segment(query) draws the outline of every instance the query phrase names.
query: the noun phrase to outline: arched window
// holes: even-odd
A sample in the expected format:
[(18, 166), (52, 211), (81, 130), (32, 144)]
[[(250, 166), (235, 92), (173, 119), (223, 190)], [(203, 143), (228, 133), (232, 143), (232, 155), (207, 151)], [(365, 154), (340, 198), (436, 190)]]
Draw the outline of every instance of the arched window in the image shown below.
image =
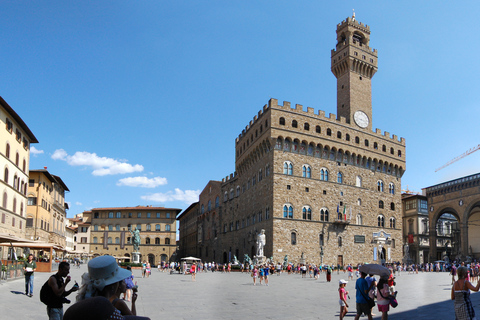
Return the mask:
[(121, 238), (117, 237), (115, 239), (115, 244), (120, 244), (120, 239)]
[(390, 148), (390, 152), (393, 156), (394, 153), (394, 149), (392, 148)]
[(229, 192), (225, 191), (224, 196), (224, 201), (225, 203), (228, 199), (228, 193)]
[[(98, 238), (97, 237), (93, 237), (93, 242), (94, 244), (98, 243)], [(42, 220), (42, 222), (43, 222), (43, 221)]]
[(291, 232), (291, 243), (292, 245), (296, 245), (296, 234), (295, 232)]
[(16, 208), (17, 202), (15, 197), (13, 200), (13, 212), (16, 213)]
[(170, 244), (170, 238), (165, 238), (165, 244), (168, 245)]
[(3, 197), (3, 208), (7, 209), (7, 194), (8, 193), (4, 192)]
[(110, 244), (112, 244), (112, 237), (108, 237), (107, 239), (107, 243)]
[(167, 224), (165, 227), (165, 231), (171, 231), (171, 226)]
[(204, 206), (202, 203), (201, 208), (201, 214), (204, 214), (205, 213)]
[(316, 133), (321, 133), (321, 129), (320, 126), (317, 125), (316, 128)]
[(279, 120), (279, 124), (281, 125), (285, 125), (285, 118), (281, 117)]
[(238, 197), (240, 194), (240, 186), (237, 186), (236, 189), (236, 196)]
[(338, 246), (341, 247), (342, 245), (342, 237), (338, 237)]
[(320, 212), (320, 221), (328, 221), (329, 219), (329, 213), (327, 209), (321, 209)]
[(6, 146), (6, 150), (5, 157), (8, 158), (9, 158), (10, 154), (10, 146), (7, 142)]
[(329, 127), (327, 130), (327, 136), (331, 136), (332, 134), (331, 130)]
[(5, 168), (4, 173), (4, 179), (5, 183), (9, 184), (8, 183), (8, 180), (9, 172), (8, 168)]
[(108, 231), (113, 231), (113, 225), (109, 224), (111, 225), (108, 225)]
[(292, 122), (292, 126), (293, 128), (297, 128), (298, 126), (298, 124), (296, 120), (293, 120)]
[(385, 222), (384, 217), (383, 215), (379, 215), (377, 218), (377, 223), (378, 227), (385, 227)]
[(23, 159), (23, 164), (22, 168), (23, 172), (26, 172), (26, 161), (27, 160)]
[(155, 238), (155, 244), (158, 245), (160, 244), (160, 238), (156, 237), (158, 238)]
[(395, 228), (395, 218), (391, 217), (393, 218), (390, 218), (390, 228)]
[(376, 142), (374, 142), (374, 149), (378, 149), (378, 143)]
[(324, 246), (324, 235), (323, 233), (319, 235), (319, 244), (320, 246)]
[(211, 200), (209, 200), (207, 205), (208, 211), (211, 211)]
[(161, 231), (161, 229), (160, 224), (156, 224), (155, 229), (155, 231)]
[(320, 180), (327, 181), (328, 181), (328, 171), (327, 169), (323, 169), (323, 167), (320, 171)]
[(309, 131), (309, 123), (304, 123), (304, 130)]
[(390, 207), (391, 210), (395, 210), (395, 206), (394, 202), (391, 202)]
[(359, 140), (360, 140), (358, 136), (356, 136), (355, 139), (355, 143), (359, 144)]
[(350, 141), (350, 136), (351, 135), (347, 134), (346, 134), (345, 138), (346, 136), (346, 141)]
[(361, 214), (357, 214), (356, 219), (356, 224), (358, 225), (362, 225), (363, 223), (362, 219), (362, 215)]
[(337, 131), (337, 138), (341, 139), (342, 137), (342, 135), (341, 131)]
[(219, 197), (217, 196), (215, 200), (215, 208), (218, 208), (219, 206)]
[(311, 220), (311, 208), (309, 207), (303, 207), (302, 212), (302, 218), (305, 220)]
[(381, 199), (379, 202), (379, 208), (382, 209), (384, 208), (384, 203)]
[(283, 173), (287, 175), (293, 175), (293, 164), (289, 161), (285, 161), (284, 164), (284, 171)]
[(359, 198), (357, 199), (357, 203), (360, 207), (362, 203), (362, 200)]
[(145, 240), (145, 244), (150, 244), (150, 239), (148, 236)]
[(369, 145), (369, 142), (366, 138), (364, 142), (366, 147), (370, 146)]
[(146, 231), (151, 231), (151, 226), (152, 225), (148, 224), (146, 226)]
[(19, 164), (19, 154), (17, 151), (15, 159), (15, 163), (18, 168)]
[(389, 193), (393, 195), (394, 193), (395, 195), (395, 185), (392, 183), (390, 183), (389, 186)]
[(382, 151), (385, 152), (386, 152), (386, 146), (384, 145), (382, 145)]
[(343, 183), (343, 175), (340, 171), (337, 175), (337, 183)]
[(288, 206), (286, 205), (284, 205), (283, 212), (283, 216), (284, 218), (288, 218)]
[(303, 165), (302, 170), (302, 177), (311, 178), (311, 169), (309, 165)]
[(383, 181), (379, 180), (378, 182), (377, 180), (377, 189), (379, 192), (383, 192), (384, 190), (384, 185)]

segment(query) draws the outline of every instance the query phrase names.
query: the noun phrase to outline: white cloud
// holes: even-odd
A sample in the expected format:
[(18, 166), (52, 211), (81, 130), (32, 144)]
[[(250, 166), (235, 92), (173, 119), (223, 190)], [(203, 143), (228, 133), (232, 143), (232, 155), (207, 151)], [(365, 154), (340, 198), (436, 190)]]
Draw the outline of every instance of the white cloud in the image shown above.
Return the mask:
[(126, 186), (137, 187), (150, 188), (154, 188), (161, 185), (166, 185), (167, 183), (167, 179), (162, 177), (156, 177), (152, 178), (142, 177), (138, 176), (140, 177), (130, 177), (121, 179), (117, 182), (117, 186)]
[(37, 149), (33, 146), (31, 146), (30, 149), (30, 154), (34, 154), (32, 155), (37, 156), (39, 154), (43, 154), (44, 152), (43, 150), (39, 150)]
[(176, 188), (174, 192), (170, 191), (166, 193), (156, 193), (149, 195), (141, 196), (141, 199), (149, 201), (159, 202), (163, 202), (182, 201), (188, 204), (198, 201), (199, 195), (201, 191), (199, 190), (187, 190), (183, 191), (177, 188)]
[(80, 206), (82, 205), (82, 203), (77, 201), (76, 203), (75, 201), (75, 205)]
[(96, 176), (100, 176), (129, 173), (136, 172), (140, 172), (144, 170), (143, 166), (138, 164), (132, 165), (126, 162), (126, 160), (117, 160), (110, 158), (97, 156), (96, 153), (82, 152), (76, 152), (73, 156), (68, 155), (66, 151), (62, 149), (57, 149), (52, 155), (52, 159), (65, 161), (72, 166), (89, 166), (93, 168), (92, 174)]

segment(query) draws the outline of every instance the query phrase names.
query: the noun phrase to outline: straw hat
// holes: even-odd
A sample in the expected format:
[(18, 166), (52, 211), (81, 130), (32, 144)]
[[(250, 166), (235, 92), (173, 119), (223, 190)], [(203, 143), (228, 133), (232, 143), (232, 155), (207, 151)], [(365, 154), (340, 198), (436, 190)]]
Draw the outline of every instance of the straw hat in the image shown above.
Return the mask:
[(90, 278), (93, 282), (93, 285), (96, 289), (101, 291), (105, 286), (121, 281), (131, 276), (131, 272), (125, 269), (120, 268), (117, 263), (114, 257), (107, 255), (97, 257), (89, 261), (88, 266), (88, 273)]

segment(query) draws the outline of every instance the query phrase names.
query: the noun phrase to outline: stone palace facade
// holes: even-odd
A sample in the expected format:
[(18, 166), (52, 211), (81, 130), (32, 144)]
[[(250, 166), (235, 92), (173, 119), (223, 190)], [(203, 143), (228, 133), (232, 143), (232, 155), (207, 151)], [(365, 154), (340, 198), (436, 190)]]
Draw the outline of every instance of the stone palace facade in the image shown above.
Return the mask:
[(197, 231), (195, 254), (203, 260), (225, 263), (236, 257), (241, 261), (246, 253), (252, 258), (256, 251), (256, 235), (264, 228), (266, 236), (265, 256), (273, 257), (274, 261), (284, 261), (285, 256), (292, 262), (300, 262), (302, 252), (306, 262), (337, 264), (401, 261), (402, 257), (402, 242), (401, 178), (405, 170), (405, 140), (378, 129), (372, 130), (371, 80), (377, 69), (377, 50), (369, 48), (370, 27), (349, 17), (337, 25), (337, 44), (331, 55), (331, 69), (337, 80), (337, 114), (315, 113), (313, 109), (284, 102), (282, 106), (276, 99), (271, 99), (246, 127), (236, 139), (235, 173), (218, 182), (210, 181), (200, 196), (196, 210), (182, 212), (180, 221), (189, 215), (196, 215)]

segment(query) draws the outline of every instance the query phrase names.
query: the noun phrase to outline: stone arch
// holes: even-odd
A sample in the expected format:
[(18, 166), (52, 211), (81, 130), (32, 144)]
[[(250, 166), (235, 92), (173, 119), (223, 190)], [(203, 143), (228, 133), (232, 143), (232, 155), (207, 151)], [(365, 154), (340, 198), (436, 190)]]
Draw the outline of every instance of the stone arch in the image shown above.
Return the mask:
[(436, 229), (437, 223), (441, 216), (446, 213), (451, 214), (456, 218), (459, 224), (461, 229), (460, 234), (460, 251), (463, 256), (464, 251), (463, 248), (468, 248), (468, 237), (466, 237), (466, 233), (464, 236), (464, 224), (463, 215), (460, 215), (455, 208), (447, 204), (433, 211), (434, 212), (430, 211), (429, 218), (429, 243), (430, 247), (429, 254), (429, 261), (432, 262), (437, 260), (437, 231)]

